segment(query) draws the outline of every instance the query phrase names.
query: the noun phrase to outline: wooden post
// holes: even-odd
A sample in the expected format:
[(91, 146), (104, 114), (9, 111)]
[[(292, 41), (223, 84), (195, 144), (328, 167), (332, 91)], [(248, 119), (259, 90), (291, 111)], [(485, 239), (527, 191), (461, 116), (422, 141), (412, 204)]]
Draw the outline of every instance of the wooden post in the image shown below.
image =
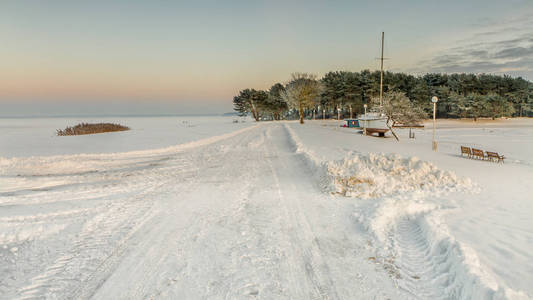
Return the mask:
[(436, 123), (436, 102), (434, 102), (433, 119), (433, 136), (432, 147), (433, 151), (437, 151), (437, 142), (435, 141)]
[(340, 108), (341, 107), (337, 106), (338, 121), (338, 126), (336, 127), (340, 127)]

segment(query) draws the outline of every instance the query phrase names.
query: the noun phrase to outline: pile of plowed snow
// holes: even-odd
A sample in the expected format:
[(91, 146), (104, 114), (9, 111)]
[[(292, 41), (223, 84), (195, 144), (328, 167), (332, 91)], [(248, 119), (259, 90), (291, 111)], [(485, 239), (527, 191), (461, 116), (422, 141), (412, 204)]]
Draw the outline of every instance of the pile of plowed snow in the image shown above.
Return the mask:
[(330, 179), (329, 191), (335, 193), (351, 197), (364, 198), (373, 198), (410, 191), (427, 191), (432, 193), (447, 192), (462, 187), (471, 186), (471, 180), (458, 178), (453, 172), (440, 170), (430, 162), (422, 161), (415, 157), (404, 158), (396, 154), (380, 154), (372, 153), (363, 155), (352, 151), (344, 160), (328, 162), (327, 169)]
[(452, 191), (470, 189), (474, 186), (469, 178), (460, 178), (452, 172), (438, 169), (434, 164), (421, 160), (416, 157), (404, 158), (400, 155), (376, 153), (363, 154), (355, 152), (350, 152), (340, 161), (326, 161), (320, 158), (312, 151), (305, 146), (291, 127), (285, 126), (293, 144), (295, 152), (301, 155), (306, 163), (314, 172), (315, 177), (321, 187), (327, 192), (346, 196), (366, 199), (410, 192), (426, 194), (430, 192), (433, 197)]

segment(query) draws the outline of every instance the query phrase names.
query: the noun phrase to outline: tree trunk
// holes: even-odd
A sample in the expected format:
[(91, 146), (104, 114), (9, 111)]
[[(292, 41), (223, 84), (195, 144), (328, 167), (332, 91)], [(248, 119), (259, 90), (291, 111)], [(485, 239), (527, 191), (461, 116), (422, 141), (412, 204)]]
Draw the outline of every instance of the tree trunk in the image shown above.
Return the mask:
[(395, 123), (394, 120), (392, 125), (393, 126), (389, 125), (390, 117), (387, 121), (387, 128), (388, 126), (390, 130), (393, 135), (396, 139), (398, 142), (399, 140), (399, 139), (397, 135), (395, 133), (392, 128)]
[(252, 113), (252, 115), (255, 120), (255, 121), (259, 121), (258, 115), (256, 111), (255, 106), (253, 101), (251, 101)]
[(305, 111), (302, 105), (301, 104), (299, 108), (300, 124), (304, 124), (304, 115)]

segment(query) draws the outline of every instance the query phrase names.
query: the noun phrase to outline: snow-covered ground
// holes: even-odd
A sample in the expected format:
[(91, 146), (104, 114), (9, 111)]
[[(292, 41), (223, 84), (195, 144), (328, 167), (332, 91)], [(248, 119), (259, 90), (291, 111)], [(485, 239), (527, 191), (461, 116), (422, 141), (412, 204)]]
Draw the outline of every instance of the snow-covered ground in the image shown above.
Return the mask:
[[(363, 183), (356, 183), (352, 197), (359, 198), (354, 213), (363, 228), (379, 241), (378, 254), (384, 260), (392, 258), (401, 277), (398, 283), (415, 294), (435, 298), (439, 295), (447, 295), (453, 298), (470, 298), (472, 293), (480, 298), (488, 298), (492, 295), (513, 299), (531, 297), (533, 290), (530, 284), (533, 273), (533, 233), (533, 197), (530, 191), (533, 181), (533, 120), (528, 119), (473, 122), (469, 121), (439, 121), (437, 133), (439, 152), (431, 151), (432, 125), (429, 121), (424, 129), (415, 131), (416, 140), (408, 140), (408, 129), (398, 130), (402, 141), (367, 137), (347, 128), (336, 128), (337, 123), (316, 121), (308, 126), (290, 126), (301, 141), (301, 152), (330, 169), (329, 174), (339, 177), (356, 176), (373, 180), (374, 184), (368, 187)], [(460, 157), (460, 145), (498, 152), (507, 156), (505, 164), (489, 163)], [(332, 184), (338, 191), (346, 190), (342, 181)], [(379, 190), (377, 197), (368, 196), (367, 190)], [(420, 163), (430, 162), (439, 172)], [(370, 199), (365, 206), (360, 198)], [(452, 173), (438, 173), (445, 170)], [(414, 184), (424, 184), (418, 188)]]
[[(351, 129), (337, 127), (337, 122), (308, 121), (304, 126), (294, 122), (272, 122), (217, 125), (217, 129), (177, 134), (174, 145), (151, 139), (150, 134), (139, 134), (142, 139), (125, 139), (117, 133), (96, 140), (78, 139), (74, 146), (46, 149), (51, 144), (64, 142), (51, 136), (52, 142), (34, 143), (32, 149), (14, 145), (0, 154), (0, 210), (0, 299), (54, 298), (81, 299), (221, 299), (440, 299), (527, 299), (533, 296), (530, 283), (533, 273), (533, 204), (529, 189), (533, 180), (533, 120), (521, 120), (471, 123), (443, 121), (437, 133), (439, 152), (431, 151), (431, 127), (416, 131), (416, 139), (407, 139), (407, 130), (399, 130), (401, 141), (365, 136)], [(460, 158), (459, 145), (473, 146), (502, 153), (507, 157), (505, 165)], [(105, 148), (102, 143), (114, 144), (112, 136), (138, 144)], [(174, 121), (169, 121), (169, 130), (176, 130)], [(15, 147), (22, 147), (18, 156)]]
[[(177, 145), (199, 139), (218, 135), (253, 125), (251, 119), (229, 116), (178, 116), (174, 117), (66, 117), (44, 118), (0, 118), (0, 157), (43, 156), (86, 153), (109, 153), (139, 150), (148, 150)], [(56, 136), (56, 130), (82, 123), (98, 123), (102, 122), (117, 123), (130, 127), (130, 131), (78, 136)], [(234, 119), (240, 123), (233, 123)]]

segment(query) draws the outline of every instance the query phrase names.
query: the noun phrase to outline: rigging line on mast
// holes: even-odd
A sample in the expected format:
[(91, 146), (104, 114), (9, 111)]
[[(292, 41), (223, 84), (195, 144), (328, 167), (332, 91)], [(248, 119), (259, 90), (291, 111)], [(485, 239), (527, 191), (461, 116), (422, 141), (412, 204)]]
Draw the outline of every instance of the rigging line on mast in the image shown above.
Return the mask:
[(380, 81), (380, 106), (383, 107), (383, 65), (384, 43), (384, 32), (382, 32), (381, 49), (381, 62)]

